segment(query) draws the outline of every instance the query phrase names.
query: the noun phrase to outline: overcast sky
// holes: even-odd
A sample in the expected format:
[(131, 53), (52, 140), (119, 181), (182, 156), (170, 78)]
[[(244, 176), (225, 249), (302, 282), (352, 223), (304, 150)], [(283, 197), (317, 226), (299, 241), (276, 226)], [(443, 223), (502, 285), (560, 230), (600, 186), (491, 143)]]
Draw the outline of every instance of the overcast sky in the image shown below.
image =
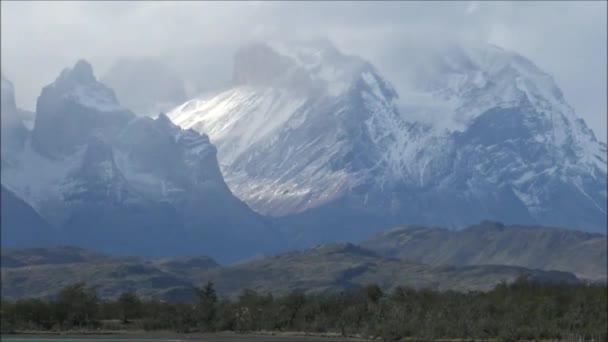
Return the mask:
[(399, 56), (410, 39), (487, 42), (521, 53), (554, 77), (569, 102), (594, 130), (600, 140), (606, 141), (607, 94), (607, 10), (605, 1), (575, 2), (558, 1), (524, 2), (322, 2), (128, 2), (13, 2), (1, 1), (1, 57), (2, 73), (14, 82), (19, 106), (32, 110), (41, 87), (53, 81), (62, 69), (73, 64), (77, 59), (84, 58), (92, 63), (98, 76), (103, 75), (117, 57), (162, 57), (188, 80), (192, 89), (209, 90), (227, 83), (231, 75), (231, 55), (238, 46), (253, 40), (328, 37), (344, 52), (359, 55), (375, 64), (397, 87), (400, 81), (390, 78), (404, 61)]

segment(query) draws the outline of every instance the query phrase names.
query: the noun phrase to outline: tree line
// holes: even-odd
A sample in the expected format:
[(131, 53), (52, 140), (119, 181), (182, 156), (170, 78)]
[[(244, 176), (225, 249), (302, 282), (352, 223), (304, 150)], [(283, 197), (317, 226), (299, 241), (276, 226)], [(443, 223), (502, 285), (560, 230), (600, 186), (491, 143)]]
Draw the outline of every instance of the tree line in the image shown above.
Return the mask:
[(510, 284), (502, 283), (489, 292), (462, 292), (398, 287), (386, 294), (378, 285), (371, 285), (339, 293), (309, 294), (297, 289), (286, 295), (275, 296), (246, 289), (236, 298), (219, 298), (211, 281), (196, 291), (196, 300), (191, 303), (172, 303), (151, 299), (142, 299), (132, 292), (124, 293), (115, 299), (101, 300), (93, 289), (82, 282), (66, 286), (51, 300), (32, 298), (13, 300), (3, 299), (0, 313), (2, 333), (7, 333), (24, 330), (115, 329), (128, 329), (152, 331), (199, 332), (231, 331), (242, 332), (271, 331), (298, 331), (314, 333), (332, 333), (344, 336), (359, 336), (393, 341), (405, 338), (427, 340), (446, 338), (515, 340), (560, 339), (574, 334), (599, 336), (606, 342), (608, 302), (606, 284), (545, 284), (529, 282), (523, 277)]

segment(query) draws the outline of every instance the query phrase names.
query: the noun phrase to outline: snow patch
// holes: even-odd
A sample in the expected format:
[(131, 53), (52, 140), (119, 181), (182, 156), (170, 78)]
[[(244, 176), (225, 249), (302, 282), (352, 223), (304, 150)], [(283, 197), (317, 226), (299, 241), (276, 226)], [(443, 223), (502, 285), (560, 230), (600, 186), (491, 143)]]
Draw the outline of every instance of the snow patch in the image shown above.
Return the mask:
[(168, 117), (176, 124), (186, 129), (193, 128), (212, 137), (214, 143), (219, 146), (223, 162), (230, 164), (248, 148), (267, 138), (289, 123), (291, 127), (295, 127), (306, 118), (299, 116), (294, 122), (289, 122), (304, 104), (307, 98), (293, 98), (291, 93), (285, 90), (274, 88), (259, 89), (243, 86), (228, 91), (210, 99), (195, 99), (183, 105), (168, 113)]

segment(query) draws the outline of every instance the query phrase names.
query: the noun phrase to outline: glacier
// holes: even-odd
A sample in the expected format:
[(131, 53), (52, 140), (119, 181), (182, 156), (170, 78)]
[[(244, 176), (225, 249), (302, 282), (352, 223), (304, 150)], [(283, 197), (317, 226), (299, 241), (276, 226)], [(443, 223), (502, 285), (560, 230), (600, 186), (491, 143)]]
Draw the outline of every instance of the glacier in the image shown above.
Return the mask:
[(521, 55), (492, 45), (462, 46), (452, 45), (429, 51), (420, 51), (424, 64), (413, 69), (411, 79), (401, 93), (370, 63), (358, 57), (344, 54), (327, 41), (252, 43), (235, 54), (233, 87), (188, 101), (169, 112), (168, 117), (179, 126), (208, 134), (217, 149), (221, 170), (231, 190), (255, 210), (273, 217), (297, 240), (308, 245), (320, 242), (342, 240), (356, 241), (382, 228), (405, 223), (461, 228), (485, 219), (499, 220), (508, 223), (531, 223), (561, 226), (606, 233), (606, 179), (607, 169), (606, 144), (599, 141), (567, 102), (552, 77)]

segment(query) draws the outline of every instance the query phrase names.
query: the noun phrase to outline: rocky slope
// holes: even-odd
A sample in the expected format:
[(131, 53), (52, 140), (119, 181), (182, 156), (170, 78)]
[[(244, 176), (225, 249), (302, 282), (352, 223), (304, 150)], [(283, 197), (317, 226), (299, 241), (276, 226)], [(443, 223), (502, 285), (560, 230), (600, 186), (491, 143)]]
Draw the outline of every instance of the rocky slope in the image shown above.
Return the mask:
[(182, 127), (207, 133), (217, 147), (221, 168), (231, 189), (255, 210), (276, 217), (302, 245), (311, 245), (320, 241), (359, 240), (380, 229), (404, 223), (411, 223), (459, 228), (487, 219), (513, 223), (566, 226), (588, 231), (604, 232), (607, 225), (606, 148), (567, 103), (553, 79), (521, 55), (492, 46), (459, 47), (447, 46), (434, 51), (422, 51), (424, 67), (414, 68), (407, 87), (400, 95), (371, 64), (357, 57), (343, 54), (329, 43), (323, 42), (253, 44), (242, 49), (234, 57), (234, 87), (213, 95), (190, 100), (169, 113), (171, 120)]
[(607, 281), (607, 235), (587, 233), (573, 230), (556, 228), (516, 225), (508, 226), (492, 222), (483, 222), (459, 231), (455, 231), (439, 228), (432, 228), (417, 226), (404, 226), (382, 232), (363, 242), (361, 246), (388, 257), (393, 257), (433, 265), (510, 265), (530, 268), (571, 272), (582, 278)]
[(259, 260), (211, 270), (203, 277), (194, 277), (195, 280), (213, 279), (220, 291), (235, 296), (244, 288), (250, 288), (262, 293), (267, 292), (285, 294), (295, 289), (302, 289), (312, 292), (335, 292), (374, 283), (386, 290), (390, 290), (399, 285), (446, 290), (489, 290), (502, 281), (511, 282), (522, 274), (527, 274), (536, 281), (558, 282), (563, 281), (567, 282), (576, 281), (574, 275), (565, 272), (533, 270), (512, 266), (466, 266), (462, 267), (440, 266), (432, 266), (382, 257), (368, 250), (349, 243), (320, 245), (308, 250), (285, 253)]
[(65, 285), (79, 281), (84, 281), (97, 288), (101, 297), (116, 297), (125, 291), (134, 290), (141, 296), (176, 301), (194, 299), (193, 286), (203, 286), (209, 280), (213, 280), (221, 296), (235, 296), (245, 289), (253, 289), (263, 293), (284, 294), (294, 289), (302, 289), (309, 292), (334, 292), (374, 283), (386, 290), (402, 285), (459, 290), (487, 290), (502, 281), (511, 281), (521, 274), (528, 274), (531, 280), (547, 282), (577, 282), (576, 277), (569, 273), (541, 271), (509, 266), (434, 267), (382, 257), (372, 252), (351, 244), (333, 244), (318, 246), (307, 251), (285, 253), (259, 260), (228, 266), (219, 266), (211, 259), (204, 257), (150, 259), (127, 257), (113, 257), (71, 247), (58, 247), (42, 249), (2, 250), (2, 295), (15, 298), (30, 296), (52, 296)]
[(28, 247), (52, 244), (57, 242), (57, 231), (49, 224), (29, 205), (3, 186), (1, 186), (0, 195), (0, 230), (2, 246), (13, 247)]
[[(80, 60), (73, 68), (65, 69), (53, 83), (44, 88), (38, 100), (34, 127), (31, 133), (27, 131), (21, 148), (2, 152), (2, 185), (33, 208), (56, 229), (58, 241), (101, 251), (123, 254), (170, 256), (206, 253), (224, 261), (231, 261), (273, 251), (282, 246), (278, 235), (266, 221), (234, 196), (224, 182), (216, 158), (216, 150), (206, 135), (177, 127), (163, 115), (156, 119), (137, 117), (119, 104), (112, 90), (96, 80), (91, 65)], [(2, 225), (3, 232), (18, 228)], [(3, 245), (13, 245), (12, 241), (3, 241)], [(11, 217), (14, 213), (10, 211), (3, 216)]]
[[(181, 300), (192, 299), (194, 295), (193, 284), (186, 280), (172, 274), (172, 268), (170, 263), (163, 259), (144, 259), (132, 257), (119, 257), (96, 253), (73, 247), (52, 247), (48, 248), (22, 249), (2, 249), (2, 290), (3, 296), (15, 298), (31, 296), (40, 297), (51, 297), (62, 288), (67, 285), (82, 281), (96, 288), (99, 296), (106, 298), (118, 297), (124, 291), (134, 291), (139, 295), (145, 298), (156, 298), (168, 300)], [(199, 270), (205, 270), (218, 266), (212, 259), (201, 257)]]

